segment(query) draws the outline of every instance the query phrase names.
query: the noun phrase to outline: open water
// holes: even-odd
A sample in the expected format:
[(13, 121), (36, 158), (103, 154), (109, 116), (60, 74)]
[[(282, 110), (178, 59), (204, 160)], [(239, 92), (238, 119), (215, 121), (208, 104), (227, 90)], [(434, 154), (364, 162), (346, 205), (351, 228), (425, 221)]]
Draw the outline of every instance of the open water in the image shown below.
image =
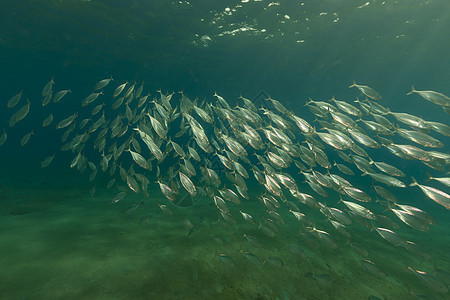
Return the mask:
[[(321, 126), (305, 104), (308, 99), (327, 101), (333, 97), (359, 107), (354, 101), (366, 98), (358, 89), (349, 87), (354, 81), (375, 89), (383, 98), (378, 103), (394, 112), (401, 112), (449, 125), (449, 116), (442, 107), (425, 100), (417, 94), (407, 95), (413, 85), (418, 90), (430, 90), (450, 95), (450, 2), (445, 0), (285, 1), (246, 0), (238, 1), (60, 0), (18, 1), (2, 0), (0, 7), (0, 134), (7, 132), (7, 139), (0, 149), (0, 299), (448, 299), (450, 284), (450, 221), (448, 209), (430, 199), (417, 187), (410, 187), (411, 175), (421, 184), (434, 187), (448, 194), (448, 187), (436, 181), (427, 181), (428, 173), (435, 177), (448, 177), (448, 160), (442, 163), (444, 170), (434, 170), (418, 160), (401, 159), (384, 149), (363, 148), (374, 161), (392, 164), (405, 173), (406, 188), (387, 187), (401, 204), (413, 206), (427, 212), (437, 221), (425, 233), (407, 226), (390, 209), (378, 203), (371, 178), (340, 159), (335, 149), (321, 141), (330, 162), (345, 163), (355, 172), (354, 176), (343, 175), (334, 167), (329, 171), (343, 176), (353, 185), (369, 194), (373, 201), (366, 203), (347, 198), (393, 220), (397, 234), (421, 247), (415, 252), (389, 243), (374, 229), (381, 224), (361, 225), (355, 219), (347, 228), (350, 238), (335, 230), (323, 212), (295, 200), (284, 187), (278, 211), (284, 222), (274, 220), (259, 198), (268, 191), (253, 176), (252, 165), (264, 170), (252, 154), (250, 164), (241, 163), (248, 172), (248, 199), (241, 198), (241, 205), (226, 201), (236, 223), (225, 220), (209, 195), (190, 197), (178, 180), (178, 198), (187, 199), (177, 206), (163, 195), (156, 181), (170, 182), (168, 171), (179, 172), (183, 161), (171, 152), (160, 166), (160, 174), (156, 174), (157, 162), (147, 149), (141, 154), (152, 161), (153, 171), (145, 170), (135, 164), (126, 150), (117, 162), (117, 172), (110, 171), (114, 158), (105, 172), (101, 171), (102, 153), (92, 144), (101, 128), (93, 133), (83, 150), (62, 151), (61, 147), (77, 135), (82, 133), (103, 114), (111, 122), (119, 113), (129, 126), (123, 136), (131, 136), (137, 123), (126, 119), (125, 103), (117, 111), (111, 108), (115, 88), (123, 83), (144, 85), (142, 96), (149, 94), (147, 110), (154, 112), (153, 98), (160, 99), (159, 88), (165, 94), (175, 93), (171, 101), (174, 108), (180, 105), (180, 90), (193, 101), (217, 104), (216, 92), (235, 108), (241, 95), (253, 101), (258, 107), (266, 105), (268, 96), (279, 101), (290, 111), (320, 130)], [(314, 192), (293, 164), (283, 172), (294, 177), (301, 192), (311, 195), (319, 202), (344, 211), (349, 210), (339, 199), (339, 193), (328, 188), (326, 198)], [(150, 183), (137, 194), (119, 174), (119, 163), (134, 177), (134, 172), (145, 175)], [(58, 102), (43, 106), (42, 88), (54, 77), (53, 93), (66, 89), (72, 90)], [(449, 152), (449, 137), (427, 130), (446, 146), (438, 149), (423, 147), (397, 136), (393, 137), (394, 143), (414, 145), (429, 151)], [(80, 106), (96, 83), (114, 77), (95, 102), (85, 107)], [(213, 161), (223, 183), (220, 188), (232, 188), (217, 158), (195, 146), (203, 160)], [(66, 142), (60, 140), (67, 129), (55, 129), (57, 123), (76, 112), (77, 118)], [(28, 116), (10, 128), (10, 117), (27, 103), (27, 97), (31, 103)], [(312, 223), (302, 224), (289, 211), (285, 199), (295, 203)], [(207, 186), (199, 173), (205, 162), (195, 164), (199, 175), (190, 177), (199, 190)], [(7, 109), (8, 100), (20, 91), (24, 93), (16, 106)], [(244, 221), (239, 211), (250, 213), (256, 221), (255, 226)], [(71, 168), (74, 157), (80, 152), (87, 161)], [(191, 137), (177, 140), (185, 150), (194, 143)], [(332, 242), (314, 233), (316, 228), (328, 232)], [(42, 169), (41, 161), (54, 154), (54, 159), (48, 167)], [(43, 129), (42, 122), (51, 113), (55, 121)], [(303, 146), (305, 139), (297, 128), (294, 138)], [(19, 145), (23, 136), (34, 131), (27, 145)], [(104, 155), (115, 141), (108, 133)], [(93, 178), (87, 162), (92, 162), (99, 170)], [(100, 113), (91, 116), (92, 108), (105, 102)], [(122, 190), (126, 196), (115, 204), (111, 200)], [(172, 140), (179, 129), (179, 122), (167, 134)], [(78, 127), (85, 117), (91, 119), (85, 130)], [(215, 135), (212, 126), (204, 123), (208, 137)], [(167, 205), (173, 214), (165, 215), (159, 205)], [(374, 269), (367, 268), (367, 260), (377, 265)], [(326, 175), (326, 169), (319, 166), (314, 169)], [(427, 273), (424, 278), (409, 268)], [(166, 139), (158, 145), (166, 152)], [(254, 237), (258, 242), (252, 242), (243, 235)], [(412, 129), (396, 121), (401, 128)], [(137, 99), (129, 106), (136, 107)], [(221, 143), (222, 150), (230, 150)]]

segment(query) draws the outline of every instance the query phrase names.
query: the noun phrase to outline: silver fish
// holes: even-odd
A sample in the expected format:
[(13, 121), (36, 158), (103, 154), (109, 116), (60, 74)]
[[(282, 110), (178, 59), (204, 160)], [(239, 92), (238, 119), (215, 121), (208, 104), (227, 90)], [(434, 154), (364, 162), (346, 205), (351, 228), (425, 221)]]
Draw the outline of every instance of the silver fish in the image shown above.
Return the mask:
[(71, 125), (72, 123), (76, 118), (78, 114), (78, 112), (77, 112), (72, 115), (61, 121), (57, 124), (56, 129), (60, 129), (65, 128)]
[(2, 135), (0, 137), (0, 146), (1, 146), (5, 143), (7, 139), (7, 134), (5, 130)]
[(419, 91), (415, 90), (414, 86), (412, 86), (412, 90), (406, 95), (410, 95), (414, 93), (415, 93), (419, 95), (426, 100), (435, 104), (446, 107), (450, 107), (450, 97), (447, 96), (441, 93), (433, 91)]
[(448, 293), (448, 289), (445, 284), (441, 282), (441, 281), (432, 275), (426, 272), (422, 271), (416, 270), (410, 267), (407, 268), (414, 273), (421, 281), (421, 282), (434, 292), (441, 294), (446, 294)]
[(377, 100), (381, 100), (382, 98), (380, 94), (370, 87), (362, 85), (358, 85), (355, 81), (353, 83), (349, 88), (355, 87), (359, 89), (363, 94), (372, 99)]
[(52, 123), (53, 119), (53, 115), (51, 113), (48, 117), (43, 120), (43, 122), (42, 126), (45, 127), (46, 127)]
[(416, 178), (412, 177), (413, 183), (410, 184), (410, 186), (418, 186), (422, 191), (425, 195), (437, 203), (443, 206), (448, 209), (450, 209), (450, 195), (444, 192), (432, 187), (419, 184), (415, 179)]
[(112, 76), (109, 78), (107, 78), (100, 81), (94, 86), (94, 90), (100, 90), (107, 86), (112, 80), (113, 82), (113, 78)]
[(7, 105), (8, 108), (13, 108), (20, 100), (22, 95), (22, 91), (21, 91), (15, 95), (8, 100)]
[(387, 174), (392, 176), (403, 177), (405, 176), (404, 172), (393, 166), (383, 162), (376, 162), (372, 160), (370, 160), (370, 164), (374, 164), (379, 170)]
[(150, 169), (148, 161), (139, 153), (135, 152), (130, 149), (126, 150), (129, 151), (134, 161), (140, 166), (145, 169)]
[(54, 77), (52, 77), (50, 81), (45, 85), (42, 91), (42, 97), (46, 97), (50, 94), (51, 94), (54, 82)]
[(129, 82), (126, 82), (117, 87), (113, 93), (113, 98), (115, 98), (120, 94), (121, 94), (124, 89), (128, 83)]
[(191, 196), (196, 196), (197, 194), (197, 190), (195, 186), (192, 182), (189, 177), (182, 172), (179, 172), (180, 180), (184, 188), (188, 191)]
[(9, 126), (12, 127), (20, 121), (24, 119), (27, 115), (29, 113), (30, 107), (30, 102), (27, 98), (27, 104), (22, 107), (11, 117), (9, 122)]
[(133, 176), (129, 175), (127, 175), (127, 184), (130, 189), (136, 193), (140, 193), (140, 187), (138, 183)]
[(376, 230), (380, 235), (383, 238), (387, 241), (391, 243), (395, 246), (406, 246), (406, 240), (393, 231), (389, 229), (383, 228), (376, 228)]
[(67, 90), (63, 90), (56, 93), (53, 98), (53, 103), (56, 103), (60, 101), (67, 93), (71, 93), (71, 90), (69, 89)]
[(348, 201), (342, 201), (351, 211), (360, 216), (368, 219), (375, 220), (376, 218), (376, 216), (368, 209), (356, 203)]
[(34, 132), (32, 131), (28, 133), (23, 136), (20, 142), (21, 147), (22, 146), (25, 146), (28, 142), (32, 134), (33, 136)]
[(404, 183), (396, 178), (387, 175), (376, 173), (365, 172), (361, 175), (368, 175), (377, 181), (385, 184), (390, 186), (399, 187), (403, 188), (406, 187), (405, 183)]
[(55, 154), (51, 155), (53, 156), (49, 156), (42, 161), (41, 163), (41, 167), (44, 168), (45, 168), (50, 165), (54, 158)]
[(101, 95), (103, 95), (103, 91), (95, 93), (97, 92), (92, 93), (88, 96), (82, 101), (82, 107), (84, 107), (88, 105), (94, 101)]

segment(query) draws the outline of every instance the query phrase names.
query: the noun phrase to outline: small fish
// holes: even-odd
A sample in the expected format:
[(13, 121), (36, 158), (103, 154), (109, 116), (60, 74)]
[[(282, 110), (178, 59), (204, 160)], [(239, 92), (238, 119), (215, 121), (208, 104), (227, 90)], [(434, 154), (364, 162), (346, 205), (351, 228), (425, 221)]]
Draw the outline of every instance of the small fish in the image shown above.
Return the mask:
[(51, 155), (53, 156), (49, 156), (42, 161), (41, 163), (41, 167), (44, 168), (45, 168), (50, 165), (54, 158), (55, 154)]
[(22, 91), (21, 91), (15, 95), (8, 100), (7, 105), (8, 108), (13, 108), (20, 100), (22, 95)]
[(447, 186), (448, 187), (450, 187), (450, 177), (440, 177), (442, 178), (433, 177), (429, 176), (428, 180), (434, 180), (439, 182)]
[(419, 144), (425, 147), (439, 148), (443, 148), (444, 144), (440, 141), (424, 133), (417, 131), (398, 128), (396, 131), (399, 135), (409, 140)]
[(103, 104), (100, 104), (93, 108), (93, 109), (91, 113), (92, 117), (93, 116), (99, 113), (105, 104), (106, 103), (101, 103)]
[(370, 164), (374, 164), (379, 170), (387, 174), (392, 176), (403, 177), (405, 176), (404, 172), (393, 166), (383, 162), (376, 162), (370, 159)]
[(252, 225), (256, 225), (256, 223), (252, 216), (250, 214), (240, 211), (240, 212), (242, 216), (246, 222)]
[(257, 266), (259, 266), (261, 265), (261, 261), (257, 255), (251, 252), (247, 251), (245, 251), (241, 250), (241, 252), (248, 261)]
[(190, 195), (195, 197), (197, 195), (197, 191), (196, 188), (192, 182), (189, 177), (182, 172), (179, 172), (180, 180), (184, 188), (188, 191)]
[(133, 159), (136, 163), (137, 164), (143, 168), (148, 170), (150, 167), (148, 161), (140, 154), (129, 149), (126, 151), (129, 151)]
[(364, 218), (375, 220), (376, 218), (376, 216), (368, 209), (356, 203), (348, 201), (342, 201), (351, 211), (360, 216)]
[(406, 246), (406, 240), (393, 231), (389, 229), (383, 228), (376, 228), (376, 230), (380, 235), (383, 238), (387, 241), (391, 243), (395, 246)]
[(233, 258), (228, 255), (224, 254), (218, 254), (218, 257), (220, 261), (226, 265), (230, 266), (234, 266), (235, 264), (234, 260), (233, 259)]
[(132, 214), (140, 207), (145, 203), (142, 201), (139, 202), (131, 205), (129, 209), (127, 209), (126, 214), (128, 215)]
[(11, 117), (9, 122), (9, 126), (12, 127), (20, 121), (24, 119), (27, 115), (29, 113), (30, 107), (30, 102), (27, 98), (27, 104), (22, 107)]
[(382, 99), (381, 95), (372, 88), (367, 86), (355, 84), (357, 83), (354, 80), (353, 83), (349, 88), (357, 87), (363, 94), (372, 99), (376, 100), (380, 100)]
[(52, 77), (50, 81), (45, 85), (42, 91), (42, 97), (46, 97), (50, 94), (51, 94), (54, 82), (54, 77)]
[(386, 275), (376, 264), (369, 260), (362, 260), (361, 263), (365, 270), (369, 273), (375, 276), (380, 278), (384, 278)]
[(380, 186), (374, 185), (374, 188), (378, 195), (379, 195), (385, 199), (393, 203), (397, 203), (397, 199), (390, 191), (385, 188)]
[(434, 292), (441, 294), (447, 294), (448, 292), (448, 288), (438, 279), (430, 274), (423, 271), (416, 270), (410, 267), (407, 268), (414, 273), (421, 281), (421, 282)]
[(345, 165), (341, 164), (339, 164), (335, 162), (334, 164), (339, 170), (340, 171), (345, 174), (352, 176), (354, 175), (354, 173), (350, 168)]
[(264, 264), (265, 262), (269, 262), (271, 265), (279, 268), (284, 267), (285, 264), (284, 263), (279, 257), (272, 256), (268, 256), (263, 263)]
[(363, 172), (362, 176), (367, 175), (368, 175), (374, 179), (374, 180), (385, 184), (391, 186), (403, 188), (406, 187), (405, 183), (404, 183), (396, 178), (389, 176), (384, 174), (376, 173)]
[(96, 192), (96, 186), (95, 186), (93, 187), (92, 187), (89, 193), (89, 194), (91, 198), (94, 197), (94, 196)]
[(185, 227), (186, 230), (189, 230), (189, 232), (193, 232), (192, 231), (194, 227), (194, 226), (190, 220), (186, 218), (184, 218), (181, 223), (182, 223), (182, 226)]
[(7, 134), (5, 130), (2, 135), (0, 137), (0, 146), (1, 146), (5, 143), (7, 139)]
[(126, 82), (117, 87), (113, 93), (113, 98), (116, 98), (124, 89), (128, 83), (129, 82)]
[(415, 93), (419, 95), (426, 100), (435, 104), (445, 107), (450, 107), (450, 97), (447, 96), (441, 93), (433, 91), (419, 91), (415, 90), (414, 86), (412, 86), (412, 90), (406, 95), (410, 95), (414, 93)]
[(359, 189), (352, 187), (342, 187), (342, 189), (345, 193), (346, 194), (354, 199), (355, 199), (362, 202), (371, 202), (372, 200), (370, 196), (363, 191)]
[(355, 141), (367, 147), (374, 148), (380, 148), (380, 144), (373, 139), (367, 135), (356, 130), (350, 128), (349, 130), (348, 128), (348, 132), (352, 137)]
[(136, 193), (140, 193), (140, 189), (141, 190), (138, 183), (134, 178), (133, 176), (129, 175), (127, 175), (127, 184), (130, 189)]
[(113, 82), (113, 78), (112, 76), (109, 78), (107, 78), (100, 81), (94, 86), (94, 90), (100, 90), (107, 86), (112, 80)]
[(390, 115), (394, 116), (395, 119), (400, 122), (409, 126), (422, 129), (428, 129), (431, 127), (428, 123), (428, 122), (419, 117), (406, 113), (399, 113), (389, 112)]
[(138, 129), (136, 129), (139, 133), (141, 138), (147, 146), (148, 148), (152, 153), (158, 160), (159, 161), (163, 160), (164, 156), (163, 152), (161, 150), (149, 135), (142, 131)]
[(114, 185), (116, 181), (116, 180), (117, 179), (113, 178), (108, 182), (107, 187), (107, 189), (111, 189)]
[(167, 131), (161, 124), (159, 121), (149, 114), (147, 112), (147, 116), (150, 118), (151, 124), (153, 128), (160, 138), (165, 139), (166, 139)]
[(31, 135), (35, 134), (34, 133), (33, 129), (32, 131), (24, 135), (21, 140), (20, 143), (21, 146), (25, 146), (27, 144), (30, 139)]
[(261, 248), (262, 248), (262, 245), (261, 244), (256, 237), (245, 234), (243, 236), (245, 237), (247, 241), (252, 247)]
[(220, 105), (225, 109), (226, 109), (230, 110), (231, 108), (227, 102), (224, 98), (220, 96), (215, 92), (213, 96), (216, 97)]
[(49, 126), (52, 122), (53, 120), (53, 116), (51, 113), (48, 117), (43, 120), (43, 122), (42, 126), (45, 127)]
[(126, 99), (133, 93), (135, 86), (136, 82), (132, 85), (131, 85), (125, 93), (124, 96)]
[(116, 203), (124, 199), (124, 198), (126, 194), (127, 193), (123, 191), (118, 193), (113, 197), (113, 200), (112, 198), (111, 203)]
[(450, 136), (450, 126), (449, 126), (446, 124), (441, 123), (437, 122), (427, 121), (428, 125), (432, 128), (431, 129), (445, 136)]
[(56, 93), (53, 98), (53, 103), (56, 103), (60, 101), (67, 93), (71, 93), (71, 90), (69, 89), (67, 90), (63, 90)]
[(448, 209), (450, 209), (450, 195), (444, 192), (432, 187), (419, 184), (415, 179), (416, 178), (412, 177), (413, 183), (410, 184), (410, 186), (418, 186), (426, 196), (434, 201)]
[(42, 99), (42, 106), (44, 107), (46, 106), (51, 102), (52, 98), (52, 92), (49, 93), (49, 94)]
[(88, 96), (82, 101), (82, 107), (84, 107), (88, 105), (94, 101), (101, 95), (103, 95), (103, 91), (95, 93), (97, 92), (92, 93)]
[(71, 125), (72, 123), (76, 118), (78, 114), (78, 112), (77, 112), (72, 115), (61, 121), (57, 124), (56, 129), (60, 129), (65, 128)]
[(427, 223), (423, 220), (419, 218), (411, 212), (406, 210), (392, 209), (391, 208), (392, 213), (393, 211), (397, 217), (404, 223), (414, 229), (422, 231), (429, 231), (430, 229)]
[(162, 205), (158, 204), (162, 212), (167, 216), (171, 216), (173, 215), (173, 211), (166, 205)]
[(221, 212), (226, 213), (224, 214), (229, 214), (229, 209), (225, 202), (222, 198), (218, 196), (214, 196), (213, 199), (216, 206), (220, 211)]

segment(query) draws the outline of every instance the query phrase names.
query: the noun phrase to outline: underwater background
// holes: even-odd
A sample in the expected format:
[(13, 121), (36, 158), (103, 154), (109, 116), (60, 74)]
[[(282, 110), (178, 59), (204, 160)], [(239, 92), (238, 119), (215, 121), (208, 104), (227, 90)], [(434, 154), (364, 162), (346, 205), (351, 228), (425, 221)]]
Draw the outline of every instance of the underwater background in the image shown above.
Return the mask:
[[(352, 242), (327, 228), (338, 244), (335, 248), (299, 234), (297, 220), (285, 214), (286, 222), (273, 238), (240, 219), (234, 226), (224, 221), (213, 204), (172, 208), (173, 215), (165, 215), (157, 205), (169, 203), (155, 183), (158, 178), (152, 173), (147, 195), (132, 192), (120, 179), (109, 189), (110, 174), (101, 172), (90, 182), (88, 172), (81, 173), (70, 166), (74, 153), (60, 150), (62, 132), (53, 126), (80, 109), (81, 103), (99, 81), (113, 76), (114, 88), (107, 86), (109, 95), (119, 83), (145, 82), (145, 92), (156, 98), (159, 88), (165, 93), (182, 92), (194, 100), (214, 102), (214, 92), (225, 98), (234, 108), (240, 95), (253, 100), (265, 94), (281, 102), (286, 108), (315, 126), (314, 116), (305, 104), (308, 99), (327, 101), (333, 97), (350, 102), (364, 97), (356, 88), (348, 88), (354, 81), (372, 87), (384, 97), (379, 103), (395, 112), (403, 112), (449, 125), (449, 114), (418, 95), (407, 95), (413, 85), (418, 90), (430, 90), (450, 95), (450, 2), (445, 0), (373, 1), (287, 1), (180, 1), (68, 0), (16, 1), (2, 0), (0, 4), (0, 134), (6, 131), (9, 137), (0, 148), (0, 299), (414, 299), (448, 299), (449, 294), (407, 268), (426, 272), (450, 289), (450, 220), (448, 210), (425, 196), (417, 186), (394, 190), (399, 202), (417, 207), (431, 215), (437, 221), (428, 232), (417, 231), (405, 225), (391, 213), (380, 211), (399, 223), (398, 233), (421, 246), (421, 253), (417, 255), (387, 242), (378, 233), (355, 222), (351, 226)], [(427, 180), (427, 172), (444, 178), (446, 173), (428, 169), (417, 161), (403, 160), (382, 149), (366, 149), (372, 159), (394, 165), (407, 174), (405, 182), (411, 183), (411, 175), (421, 183), (449, 192), (448, 187)], [(243, 201), (242, 208), (260, 218), (265, 211), (257, 199), (262, 188), (253, 177), (248, 183), (251, 201)], [(44, 108), (41, 104), (43, 86), (54, 76), (54, 90), (72, 89), (61, 101)], [(26, 97), (32, 102), (29, 115), (14, 127), (8, 125), (12, 113), (26, 103)], [(370, 193), (371, 179), (359, 174), (346, 179)], [(315, 224), (325, 226), (326, 219), (319, 211), (301, 207)], [(9, 110), (6, 105), (9, 99), (22, 89), (24, 94), (17, 107)], [(328, 204), (345, 209), (335, 192), (329, 199), (315, 196)], [(360, 262), (368, 258), (383, 271), (366, 270)], [(313, 195), (302, 176), (291, 170), (301, 188)], [(51, 111), (56, 123), (42, 129), (42, 121)], [(449, 154), (449, 137), (434, 135), (446, 145), (438, 151)], [(126, 197), (117, 203), (110, 201), (121, 190), (128, 190)], [(54, 161), (46, 168), (41, 168), (41, 161), (55, 153)], [(33, 134), (25, 147), (20, 145), (21, 138), (33, 129)], [(112, 114), (110, 96), (89, 108), (106, 101), (105, 111)], [(91, 147), (84, 152), (100, 161), (99, 152)], [(332, 163), (338, 157), (328, 145), (326, 152)], [(250, 244), (243, 234), (258, 237), (258, 244)], [(300, 246), (301, 253), (288, 248), (293, 243)], [(255, 256), (244, 256), (244, 251), (251, 251)], [(143, 203), (130, 212), (130, 206)]]

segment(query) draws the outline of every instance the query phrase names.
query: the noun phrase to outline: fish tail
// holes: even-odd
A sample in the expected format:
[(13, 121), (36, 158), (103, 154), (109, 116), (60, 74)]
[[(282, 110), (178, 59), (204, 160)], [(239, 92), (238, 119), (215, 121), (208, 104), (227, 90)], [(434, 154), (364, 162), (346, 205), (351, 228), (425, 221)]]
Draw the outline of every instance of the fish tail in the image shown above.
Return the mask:
[(372, 231), (376, 229), (374, 224), (373, 223), (372, 221), (371, 223), (371, 227), (370, 232), (374, 232)]
[(310, 103), (314, 102), (310, 97), (308, 102), (308, 100), (307, 100), (304, 106), (308, 106)]
[(348, 87), (350, 88), (352, 88), (358, 85), (356, 83), (355, 80), (353, 80), (353, 84)]
[(413, 184), (412, 182), (409, 186), (418, 186), (418, 184), (415, 178), (413, 177), (410, 178), (413, 180)]
[(412, 90), (405, 95), (410, 95), (418, 91), (415, 90), (415, 88), (413, 84), (411, 89)]

